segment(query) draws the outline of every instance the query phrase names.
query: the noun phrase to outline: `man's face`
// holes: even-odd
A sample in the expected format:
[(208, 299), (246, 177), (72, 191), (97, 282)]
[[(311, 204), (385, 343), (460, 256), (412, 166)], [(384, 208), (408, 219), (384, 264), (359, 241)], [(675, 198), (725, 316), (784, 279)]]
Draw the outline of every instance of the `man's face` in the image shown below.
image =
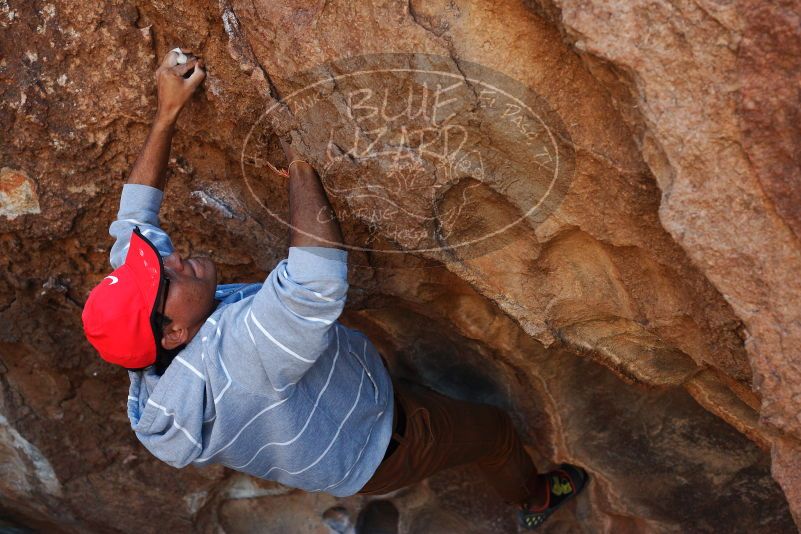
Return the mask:
[(164, 273), (170, 280), (166, 304), (164, 313), (173, 321), (169, 325), (165, 325), (165, 331), (175, 328), (185, 328), (193, 335), (215, 308), (214, 294), (216, 289), (217, 279), (216, 267), (211, 259), (201, 257), (182, 259), (176, 252), (164, 258)]

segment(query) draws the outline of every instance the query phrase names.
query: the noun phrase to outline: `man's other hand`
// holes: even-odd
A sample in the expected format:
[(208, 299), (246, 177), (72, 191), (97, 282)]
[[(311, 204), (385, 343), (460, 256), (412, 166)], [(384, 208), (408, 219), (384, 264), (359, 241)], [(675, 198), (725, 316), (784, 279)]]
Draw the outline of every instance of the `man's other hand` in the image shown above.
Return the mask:
[[(180, 112), (195, 90), (206, 77), (204, 61), (187, 51), (183, 51), (187, 58), (186, 63), (178, 64), (179, 53), (171, 50), (164, 58), (155, 75), (157, 85), (158, 101), (157, 119), (172, 122), (176, 121)], [(185, 78), (186, 74), (193, 70), (192, 74)]]

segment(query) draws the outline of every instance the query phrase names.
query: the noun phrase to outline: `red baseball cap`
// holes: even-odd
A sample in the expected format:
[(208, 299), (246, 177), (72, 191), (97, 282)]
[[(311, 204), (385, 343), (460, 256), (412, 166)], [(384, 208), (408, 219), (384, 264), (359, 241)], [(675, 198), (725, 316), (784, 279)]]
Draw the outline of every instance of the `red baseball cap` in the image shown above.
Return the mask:
[(85, 335), (105, 361), (130, 369), (140, 369), (155, 363), (158, 351), (156, 308), (157, 300), (164, 287), (163, 260), (154, 245), (136, 227), (131, 236), (129, 249), (124, 264), (107, 276), (90, 293), (83, 310), (82, 317)]

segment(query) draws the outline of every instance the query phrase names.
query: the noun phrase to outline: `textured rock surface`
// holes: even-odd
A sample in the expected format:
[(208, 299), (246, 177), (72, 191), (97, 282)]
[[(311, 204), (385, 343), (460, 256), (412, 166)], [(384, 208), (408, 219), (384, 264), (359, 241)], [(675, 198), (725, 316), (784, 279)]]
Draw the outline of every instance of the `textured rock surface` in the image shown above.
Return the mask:
[[(0, 2), (0, 277), (0, 472), (0, 512), (23, 524), (74, 531), (219, 531), (328, 532), (323, 514), (340, 505), (354, 525), (365, 500), (309, 496), (217, 468), (174, 470), (150, 457), (133, 437), (124, 414), (127, 377), (99, 361), (81, 335), (80, 311), (89, 289), (107, 273), (108, 225), (117, 210), (120, 187), (146, 134), (155, 103), (151, 76), (159, 57), (178, 44), (203, 54), (210, 69), (203, 90), (185, 111), (174, 146), (163, 220), (181, 253), (211, 253), (225, 281), (261, 279), (286, 250), (286, 193), (264, 161), (280, 162), (274, 130), (289, 130), (321, 170), (351, 245), (351, 291), (345, 321), (371, 335), (397, 375), (424, 382), (451, 395), (502, 405), (514, 414), (541, 468), (562, 460), (584, 464), (594, 478), (586, 496), (552, 519), (551, 531), (793, 531), (801, 519), (801, 281), (798, 84), (801, 77), (798, 2), (545, 0), (488, 4), (479, 2), (343, 3), (197, 1), (185, 6), (143, 0), (88, 4), (61, 2)], [(495, 502), (470, 467), (448, 471), (393, 497), (401, 532), (514, 531), (509, 508)], [(425, 84), (430, 98), (459, 96), (449, 105), (428, 102), (427, 114), (392, 119)], [(397, 71), (347, 78), (350, 71), (389, 66)], [(303, 92), (304, 83), (329, 79), (318, 92)], [(476, 525), (465, 524), (463, 510), (476, 511)], [(435, 91), (447, 79), (455, 86), (449, 93)], [(525, 103), (541, 121), (525, 121)]]

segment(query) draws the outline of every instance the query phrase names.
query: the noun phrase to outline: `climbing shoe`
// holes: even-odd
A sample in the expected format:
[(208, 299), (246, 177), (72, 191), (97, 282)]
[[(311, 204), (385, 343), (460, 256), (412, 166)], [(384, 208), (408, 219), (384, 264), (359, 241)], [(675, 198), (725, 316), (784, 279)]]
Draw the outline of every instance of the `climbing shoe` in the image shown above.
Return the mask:
[(583, 490), (589, 478), (585, 470), (579, 467), (568, 464), (561, 464), (557, 469), (541, 475), (545, 479), (546, 487), (546, 499), (544, 504), (540, 506), (524, 504), (520, 513), (520, 522), (525, 529), (532, 530), (537, 528), (552, 514), (560, 507)]

